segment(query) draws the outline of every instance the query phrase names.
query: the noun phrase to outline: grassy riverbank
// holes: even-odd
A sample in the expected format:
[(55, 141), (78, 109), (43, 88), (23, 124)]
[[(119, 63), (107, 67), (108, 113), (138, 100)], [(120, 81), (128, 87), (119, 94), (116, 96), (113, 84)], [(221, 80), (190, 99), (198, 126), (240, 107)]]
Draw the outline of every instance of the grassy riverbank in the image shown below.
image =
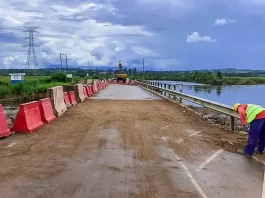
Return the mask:
[(202, 72), (179, 73), (174, 72), (170, 73), (158, 72), (148, 72), (141, 75), (136, 76), (136, 79), (160, 80), (179, 81), (190, 82), (194, 82), (203, 84), (216, 85), (248, 85), (265, 84), (265, 77), (226, 77), (221, 74), (223, 73)]
[(25, 76), (25, 79), (24, 83), (20, 83), (12, 85), (9, 76), (0, 76), (0, 97), (1, 99), (6, 98), (13, 98), (17, 99), (30, 100), (30, 98), (35, 97), (39, 97), (36, 95), (45, 94), (47, 91), (47, 89), (55, 86), (64, 85), (69, 85), (73, 83), (77, 83), (82, 78), (74, 78), (72, 82), (67, 82), (66, 80), (66, 76), (63, 74), (55, 74), (51, 76)]

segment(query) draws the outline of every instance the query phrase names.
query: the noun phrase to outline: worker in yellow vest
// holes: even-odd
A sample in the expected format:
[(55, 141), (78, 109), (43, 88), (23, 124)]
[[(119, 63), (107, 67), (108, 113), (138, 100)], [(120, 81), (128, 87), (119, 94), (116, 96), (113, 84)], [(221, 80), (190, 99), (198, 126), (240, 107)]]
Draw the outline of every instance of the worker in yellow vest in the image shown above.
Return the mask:
[[(243, 126), (245, 131), (249, 133), (248, 138), (248, 143), (244, 150), (237, 150), (237, 153), (245, 155), (249, 155), (252, 156), (255, 151), (256, 145), (259, 140), (258, 147), (256, 151), (256, 152), (260, 154), (263, 154), (265, 146), (265, 108), (262, 107), (257, 105), (251, 104), (235, 104), (234, 106), (234, 110), (239, 113), (241, 122)], [(247, 124), (249, 123), (250, 127), (248, 130)]]

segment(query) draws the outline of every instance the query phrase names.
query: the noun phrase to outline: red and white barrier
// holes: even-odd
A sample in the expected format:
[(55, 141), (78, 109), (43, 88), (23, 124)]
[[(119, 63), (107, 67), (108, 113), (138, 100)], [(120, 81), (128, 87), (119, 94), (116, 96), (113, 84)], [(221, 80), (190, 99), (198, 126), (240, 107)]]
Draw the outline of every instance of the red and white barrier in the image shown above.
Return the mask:
[(70, 102), (73, 106), (77, 104), (76, 99), (75, 92), (74, 91), (70, 91), (69, 93), (68, 91), (68, 94)]
[(41, 115), (39, 105), (40, 104), (36, 101), (34, 102), (33, 102), (22, 104), (19, 106), (19, 110), (15, 120), (14, 125), (11, 130), (17, 132), (26, 133), (30, 133), (34, 132), (43, 126), (45, 124), (42, 122)]
[(55, 119), (56, 121), (56, 116), (54, 115), (52, 107), (51, 100), (50, 98), (47, 98), (39, 100), (39, 105), (41, 117), (42, 122), (49, 124), (50, 123), (54, 121)]
[(54, 111), (54, 114), (58, 117), (62, 115), (66, 110), (67, 112), (67, 107), (64, 101), (64, 97), (63, 88), (62, 86), (57, 86), (48, 89), (48, 97), (52, 98), (51, 99), (52, 106)]
[(70, 108), (72, 105), (70, 101), (70, 100), (69, 96), (67, 92), (64, 92), (64, 101), (67, 107)]
[(0, 138), (6, 137), (10, 135), (11, 133), (11, 131), (9, 130), (7, 121), (5, 115), (3, 108), (3, 107), (0, 103)]

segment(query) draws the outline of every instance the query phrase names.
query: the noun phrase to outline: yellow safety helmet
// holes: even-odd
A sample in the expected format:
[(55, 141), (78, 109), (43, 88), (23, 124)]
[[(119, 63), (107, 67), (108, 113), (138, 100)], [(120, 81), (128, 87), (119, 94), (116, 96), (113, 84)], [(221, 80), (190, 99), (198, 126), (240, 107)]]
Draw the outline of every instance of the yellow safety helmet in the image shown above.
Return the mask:
[(234, 105), (234, 109), (237, 113), (238, 109), (238, 107), (242, 104), (237, 103)]

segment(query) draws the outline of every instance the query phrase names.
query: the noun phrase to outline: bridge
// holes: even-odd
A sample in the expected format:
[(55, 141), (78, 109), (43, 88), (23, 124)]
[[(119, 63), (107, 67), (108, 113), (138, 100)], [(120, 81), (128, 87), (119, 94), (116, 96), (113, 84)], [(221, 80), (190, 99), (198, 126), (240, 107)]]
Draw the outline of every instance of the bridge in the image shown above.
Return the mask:
[[(184, 106), (175, 101), (176, 97), (186, 98), (185, 93), (177, 92), (159, 85), (145, 82), (138, 82), (138, 86), (132, 85), (110, 84), (86, 100), (70, 108), (50, 124), (46, 124), (34, 133), (30, 134), (23, 134), (19, 133), (0, 141), (0, 159), (1, 164), (0, 175), (0, 197), (30, 197), (98, 198), (110, 197), (117, 198), (132, 197), (136, 198), (175, 197), (193, 198), (197, 197), (208, 198), (259, 198), (264, 197), (263, 191), (264, 168), (259, 162), (264, 159), (259, 156), (252, 158), (239, 155), (235, 153), (236, 149), (244, 147), (246, 141), (246, 137), (219, 126), (210, 124)], [(229, 107), (223, 107), (220, 111), (229, 111)], [(165, 97), (170, 97), (167, 101)]]

